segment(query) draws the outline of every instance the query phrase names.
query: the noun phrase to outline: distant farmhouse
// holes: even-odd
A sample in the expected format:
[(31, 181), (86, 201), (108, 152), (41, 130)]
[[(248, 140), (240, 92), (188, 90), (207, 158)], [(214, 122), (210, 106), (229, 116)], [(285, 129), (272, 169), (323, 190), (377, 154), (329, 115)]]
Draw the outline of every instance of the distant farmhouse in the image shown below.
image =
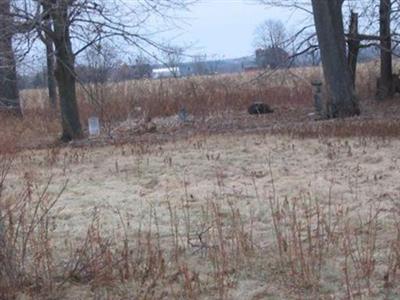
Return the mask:
[(261, 49), (257, 49), (255, 53), (256, 55), (256, 63), (258, 67), (263, 68), (269, 68), (274, 69), (286, 66), (288, 62), (289, 56), (288, 52), (287, 52), (283, 49), (279, 47), (267, 47), (269, 48)]

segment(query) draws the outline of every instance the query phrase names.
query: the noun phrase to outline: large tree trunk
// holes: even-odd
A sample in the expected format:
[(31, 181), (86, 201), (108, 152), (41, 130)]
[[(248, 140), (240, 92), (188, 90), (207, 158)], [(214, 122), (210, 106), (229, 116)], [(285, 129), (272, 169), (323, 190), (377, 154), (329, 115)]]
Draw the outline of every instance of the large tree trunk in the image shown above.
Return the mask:
[(16, 63), (12, 45), (13, 27), (13, 20), (10, 14), (10, 0), (0, 0), (0, 108), (5, 107), (12, 110), (15, 114), (21, 115), (18, 87), (17, 86), (17, 82)]
[(394, 92), (393, 85), (392, 57), (392, 53), (391, 28), (390, 24), (391, 22), (391, 0), (380, 0), (379, 14), (380, 26), (380, 49), (381, 63), (380, 76), (378, 84), (378, 92), (377, 90), (378, 99), (382, 99), (381, 100), (392, 97)]
[(321, 55), (322, 65), (328, 93), (330, 100), (330, 117), (347, 117), (359, 114), (359, 109), (352, 82), (352, 78), (346, 60), (346, 51), (342, 12), (341, 11), (343, 0), (312, 0), (312, 4), (315, 24)]
[(68, 20), (68, 5), (66, 1), (60, 1), (55, 9), (51, 13), (54, 29), (54, 41), (56, 61), (56, 67), (55, 74), (59, 91), (61, 116), (62, 118), (62, 130), (63, 128), (62, 141), (68, 141), (82, 137), (82, 132), (76, 96), (76, 79), (74, 65), (74, 56), (71, 43)]

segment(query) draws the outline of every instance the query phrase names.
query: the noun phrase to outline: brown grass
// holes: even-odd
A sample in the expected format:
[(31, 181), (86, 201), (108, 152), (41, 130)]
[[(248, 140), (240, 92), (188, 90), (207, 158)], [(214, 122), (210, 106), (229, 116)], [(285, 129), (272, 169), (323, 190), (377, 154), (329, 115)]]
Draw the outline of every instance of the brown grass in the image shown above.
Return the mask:
[[(43, 91), (24, 91), (25, 112), (23, 120), (4, 115), (1, 119), (0, 152), (0, 299), (244, 299), (258, 299), (281, 298), (338, 299), (398, 298), (400, 294), (399, 276), (400, 260), (400, 210), (396, 193), (380, 191), (382, 197), (390, 200), (371, 202), (359, 198), (358, 169), (349, 175), (354, 202), (347, 202), (329, 190), (326, 199), (313, 194), (308, 186), (303, 186), (301, 192), (284, 195), (279, 193), (272, 158), (267, 158), (267, 168), (246, 170), (250, 178), (251, 193), (258, 206), (256, 211), (246, 211), (238, 202), (247, 200), (248, 194), (230, 190), (226, 183), (228, 176), (220, 166), (220, 153), (213, 153), (206, 141), (212, 135), (223, 138), (229, 131), (239, 141), (249, 134), (260, 133), (263, 140), (271, 134), (290, 139), (279, 151), (295, 151), (295, 139), (301, 138), (310, 143), (318, 139), (334, 175), (345, 171), (338, 161), (340, 156), (353, 157), (356, 143), (360, 152), (377, 151), (398, 137), (400, 125), (396, 100), (381, 105), (369, 100), (373, 92), (373, 77), (371, 69), (359, 78), (363, 110), (362, 118), (315, 122), (307, 114), (312, 112), (311, 89), (307, 81), (318, 74), (318, 70), (295, 70), (249, 82), (256, 74), (148, 81), (125, 82), (108, 86), (87, 87), (96, 101), (80, 88), (79, 95), (82, 123), (92, 114), (99, 114), (108, 133), (128, 118), (164, 117), (175, 114), (183, 105), (196, 117), (194, 124), (171, 129), (158, 128), (156, 133), (145, 133), (138, 137), (127, 134), (116, 140), (103, 135), (98, 144), (113, 143), (111, 158), (115, 155), (115, 163), (107, 169), (109, 176), (128, 176), (129, 169), (118, 160), (117, 152), (134, 160), (134, 172), (139, 179), (146, 175), (146, 158), (162, 157), (165, 168), (173, 170), (181, 168), (170, 153), (163, 150), (165, 144), (180, 137), (193, 139), (193, 147), (213, 165), (213, 192), (205, 196), (189, 192), (186, 170), (181, 174), (183, 195), (180, 199), (165, 199), (165, 212), (150, 204), (146, 213), (139, 220), (129, 212), (113, 206), (93, 206), (86, 225), (78, 235), (60, 242), (56, 227), (62, 225), (62, 206), (58, 203), (68, 187), (67, 180), (72, 168), (91, 161), (90, 152), (99, 150), (86, 140), (77, 143), (81, 148), (62, 148), (53, 143), (60, 131), (56, 113), (46, 110)], [(245, 114), (245, 109), (254, 99), (265, 100), (275, 109), (275, 114), (254, 118)], [(377, 172), (373, 180), (377, 185), (383, 175)], [(145, 184), (148, 189), (158, 185), (151, 180)], [(28, 149), (44, 145), (42, 152)], [(80, 201), (78, 191), (70, 201)], [(256, 184), (263, 179), (263, 190)], [(332, 142), (329, 137), (336, 137), (339, 143)], [(332, 175), (332, 187), (338, 179)], [(353, 146), (347, 141), (353, 137)]]
[[(309, 187), (303, 186), (300, 193), (281, 194), (283, 177), (274, 160), (268, 156), (266, 168), (246, 170), (254, 199), (247, 193), (231, 191), (230, 175), (222, 168), (220, 152), (214, 151), (208, 138), (198, 139), (194, 147), (215, 169), (213, 194), (195, 194), (184, 176), (181, 199), (163, 199), (166, 210), (150, 203), (140, 219), (131, 211), (122, 209), (115, 205), (94, 204), (90, 214), (86, 214), (87, 224), (64, 239), (57, 227), (65, 228), (64, 199), (62, 204), (58, 203), (65, 192), (69, 192), (68, 203), (80, 201), (79, 196), (72, 198), (65, 177), (75, 181), (71, 168), (89, 167), (96, 158), (91, 155), (99, 149), (50, 149), (41, 154), (31, 151), (19, 154), (8, 153), (1, 156), (0, 175), (0, 210), (1, 214), (0, 293), (3, 299), (74, 299), (245, 299), (267, 299), (271, 297), (291, 299), (333, 297), (347, 299), (390, 297), (394, 299), (400, 295), (399, 276), (400, 249), (399, 207), (396, 194), (391, 191), (376, 190), (385, 200), (368, 201), (358, 195), (365, 195), (356, 182), (364, 178), (357, 169), (348, 174), (353, 191), (343, 199), (331, 190), (340, 177), (334, 175), (343, 168), (342, 157), (356, 157), (373, 162), (369, 150), (391, 147), (383, 141), (353, 141), (345, 143), (340, 140), (319, 142), (331, 172), (331, 186), (322, 187), (327, 196), (312, 193)], [(181, 162), (170, 157), (170, 151), (127, 145), (112, 147), (112, 153), (118, 153), (130, 161), (137, 158), (145, 165), (146, 157), (163, 157), (165, 168), (178, 169)], [(309, 139), (297, 144), (295, 140), (271, 139), (272, 148), (287, 153), (314, 141)], [(123, 178), (127, 167), (117, 154), (114, 169), (109, 170), (109, 177)], [(137, 167), (132, 171), (139, 179), (150, 171)], [(262, 288), (246, 291), (255, 280)], [(240, 203), (252, 202), (248, 210)], [(378, 182), (383, 175), (376, 175), (374, 181)], [(243, 138), (243, 142), (249, 143), (250, 138)]]
[[(230, 75), (221, 75), (158, 80), (140, 80), (100, 85), (87, 85), (78, 87), (78, 97), (80, 109), (81, 122), (86, 130), (88, 117), (95, 115), (100, 117), (103, 128), (104, 138), (102, 143), (108, 143), (111, 135), (125, 120), (147, 120), (174, 116), (183, 106), (196, 120), (192, 128), (194, 132), (207, 131), (212, 133), (236, 130), (263, 130), (267, 132), (289, 134), (297, 136), (316, 136), (381, 135), (386, 133), (391, 136), (396, 134), (399, 126), (397, 122), (398, 109), (396, 103), (380, 105), (372, 101), (375, 92), (376, 62), (359, 66), (357, 87), (361, 101), (362, 118), (341, 122), (313, 122), (313, 118), (307, 115), (313, 111), (312, 89), (310, 83), (312, 79), (321, 78), (320, 68), (302, 68), (286, 70), (271, 71), (264, 74), (255, 72)], [(23, 122), (9, 118), (2, 118), (2, 126), (8, 129), (0, 133), (16, 131), (20, 145), (33, 147), (55, 143), (61, 132), (58, 119), (59, 113), (46, 109), (48, 101), (45, 90), (28, 90), (22, 92), (24, 111)], [(247, 106), (255, 100), (267, 102), (275, 111), (274, 115), (256, 119), (246, 117)], [(112, 142), (132, 139), (130, 131), (127, 135), (113, 136)], [(170, 130), (158, 126), (156, 132), (164, 136), (171, 134)], [(183, 128), (173, 128), (185, 135), (188, 130), (187, 126)], [(147, 127), (142, 130), (134, 130), (135, 135), (148, 132)]]

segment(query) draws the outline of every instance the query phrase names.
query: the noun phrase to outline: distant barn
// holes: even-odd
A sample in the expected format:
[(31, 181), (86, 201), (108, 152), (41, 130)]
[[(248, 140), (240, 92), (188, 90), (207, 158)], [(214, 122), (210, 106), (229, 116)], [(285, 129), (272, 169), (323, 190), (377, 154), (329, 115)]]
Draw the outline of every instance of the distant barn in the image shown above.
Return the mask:
[(180, 77), (180, 68), (178, 67), (174, 67), (170, 68), (156, 68), (152, 70), (152, 78), (156, 79), (165, 78), (176, 77)]
[(256, 61), (257, 65), (261, 68), (269, 68), (274, 69), (286, 66), (287, 63), (289, 58), (289, 54), (283, 49), (279, 47), (267, 47), (269, 48), (261, 49), (257, 49), (255, 53), (256, 55)]

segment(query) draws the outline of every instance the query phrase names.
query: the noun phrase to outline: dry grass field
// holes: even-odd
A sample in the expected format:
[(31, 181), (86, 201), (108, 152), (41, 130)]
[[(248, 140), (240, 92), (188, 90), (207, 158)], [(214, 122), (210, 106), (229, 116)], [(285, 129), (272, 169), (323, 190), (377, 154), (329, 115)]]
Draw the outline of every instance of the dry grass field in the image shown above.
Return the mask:
[[(303, 139), (261, 134), (226, 134), (214, 136), (199, 136), (155, 146), (129, 144), (96, 148), (71, 148), (24, 151), (18, 154), (5, 182), (2, 197), (2, 210), (8, 212), (9, 234), (14, 238), (20, 232), (13, 252), (21, 266), (30, 276), (22, 299), (39, 299), (281, 299), (316, 298), (335, 299), (360, 298), (365, 299), (382, 298), (395, 299), (400, 296), (398, 271), (400, 239), (399, 214), (400, 140), (393, 138), (309, 138)], [(30, 232), (30, 223), (36, 225)]]
[[(112, 94), (102, 106), (94, 105), (81, 94), (82, 120), (102, 108), (104, 129), (100, 138), (88, 138), (63, 146), (56, 142), (59, 129), (55, 115), (27, 104), (23, 121), (3, 116), (0, 137), (0, 208), (3, 223), (3, 255), (0, 259), (0, 299), (340, 299), (398, 299), (400, 295), (400, 117), (398, 99), (383, 104), (371, 100), (373, 75), (366, 71), (360, 78), (362, 116), (346, 120), (314, 121), (310, 87), (307, 82), (318, 73), (314, 70), (295, 70), (282, 82), (282, 73), (248, 86), (250, 75), (149, 82), (137, 82), (123, 83), (98, 90)], [(263, 116), (250, 116), (245, 113), (246, 105), (256, 97), (269, 102), (276, 112)], [(183, 104), (193, 116), (190, 122), (181, 125), (174, 115)], [(23, 94), (25, 100), (44, 101), (33, 90)]]

